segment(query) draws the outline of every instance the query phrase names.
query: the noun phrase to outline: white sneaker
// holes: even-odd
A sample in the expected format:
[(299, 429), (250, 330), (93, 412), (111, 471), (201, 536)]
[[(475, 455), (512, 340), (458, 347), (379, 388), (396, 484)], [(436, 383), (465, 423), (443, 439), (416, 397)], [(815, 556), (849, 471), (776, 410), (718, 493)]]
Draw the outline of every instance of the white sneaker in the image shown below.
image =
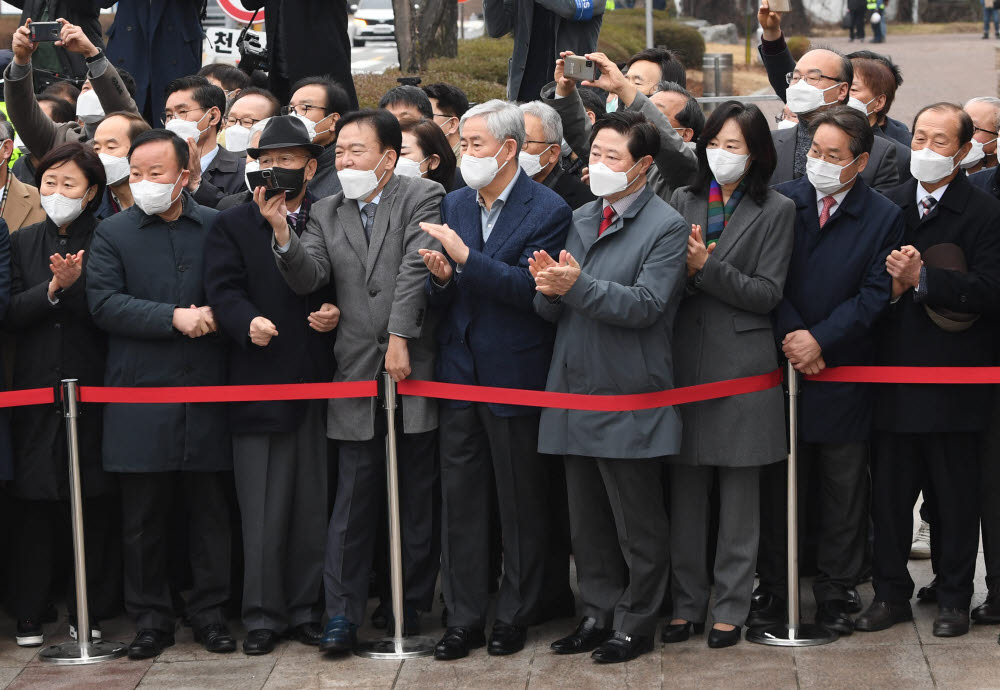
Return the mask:
[[(102, 632), (99, 627), (91, 626), (91, 642), (97, 642), (102, 640)], [(69, 635), (73, 640), (77, 640), (78, 638), (77, 628), (75, 623), (69, 623)]]
[(929, 559), (931, 556), (931, 540), (929, 523), (925, 521), (921, 520), (920, 525), (911, 545), (909, 559)]

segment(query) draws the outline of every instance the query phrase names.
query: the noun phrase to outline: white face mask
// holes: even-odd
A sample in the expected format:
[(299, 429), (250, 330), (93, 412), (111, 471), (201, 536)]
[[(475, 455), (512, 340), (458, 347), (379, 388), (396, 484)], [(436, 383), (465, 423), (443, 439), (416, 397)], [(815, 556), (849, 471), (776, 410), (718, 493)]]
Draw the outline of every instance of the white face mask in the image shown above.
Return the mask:
[(130, 183), (130, 188), (135, 204), (145, 213), (150, 216), (160, 214), (168, 210), (177, 199), (173, 194), (174, 188), (183, 174), (183, 171), (173, 183), (157, 183), (147, 180), (142, 180), (136, 183)]
[(429, 157), (425, 158), (419, 162), (414, 161), (404, 157), (400, 157), (397, 162), (395, 169), (395, 174), (406, 177), (422, 177), (425, 173), (421, 170), (421, 166)]
[(248, 190), (252, 192), (254, 191), (250, 184), (249, 179), (248, 173), (253, 172), (259, 171), (260, 167), (258, 160), (252, 160), (254, 161), (247, 162), (245, 168), (245, 183)]
[(130, 174), (130, 165), (127, 157), (118, 157), (103, 153), (100, 153), (99, 157), (104, 167), (108, 185), (114, 185), (120, 183)]
[(86, 124), (93, 124), (98, 122), (105, 117), (105, 113), (97, 94), (94, 90), (90, 90), (81, 94), (77, 99), (76, 112), (76, 116)]
[(791, 111), (799, 115), (806, 114), (824, 106), (837, 104), (825, 102), (825, 93), (829, 90), (840, 87), (841, 81), (825, 89), (821, 89), (811, 85), (803, 79), (800, 80), (786, 89), (786, 104)]
[(640, 163), (636, 162), (628, 171), (623, 172), (613, 171), (603, 163), (599, 162), (590, 166), (589, 171), (589, 184), (591, 192), (598, 197), (604, 197), (622, 192), (629, 186), (628, 174)]
[(478, 190), (490, 184), (495, 178), (499, 172), (509, 161), (505, 162), (503, 167), (498, 165), (496, 157), (503, 149), (503, 145), (493, 156), (481, 158), (467, 154), (463, 155), (460, 167), (463, 178), (469, 187)]
[(48, 216), (58, 228), (73, 222), (82, 214), (84, 202), (82, 198), (71, 198), (59, 193), (55, 193), (47, 195), (40, 195), (41, 206)]
[(551, 146), (539, 154), (531, 154), (524, 151), (519, 151), (519, 164), (522, 169), (529, 177), (533, 177), (541, 172), (544, 167), (540, 162), (540, 156), (549, 151)]
[(198, 121), (190, 121), (175, 117), (165, 124), (165, 129), (174, 133), (186, 142), (190, 137), (197, 142), (203, 132), (198, 125), (211, 113), (206, 112)]
[(810, 182), (818, 192), (828, 195), (833, 195), (849, 184), (857, 177), (857, 173), (844, 183), (840, 180), (843, 170), (855, 162), (857, 157), (845, 166), (841, 166), (807, 155), (807, 176)]
[(616, 95), (612, 100), (606, 102), (606, 113), (612, 113), (617, 111), (619, 103), (619, 99)]
[(241, 152), (246, 150), (249, 145), (251, 130), (238, 124), (228, 127), (225, 131), (225, 148), (232, 152)]
[(956, 167), (953, 157), (944, 156), (928, 148), (913, 150), (911, 154), (910, 171), (912, 176), (920, 182), (930, 184), (938, 182), (948, 176)]
[(987, 142), (983, 143), (973, 139), (971, 140), (972, 148), (965, 158), (961, 161), (960, 166), (964, 169), (968, 169), (973, 167), (981, 161), (986, 156), (984, 149), (985, 146), (997, 141), (996, 138)]
[(749, 154), (736, 154), (720, 148), (706, 149), (707, 163), (717, 182), (721, 184), (729, 184), (738, 181), (746, 171)]
[(787, 129), (796, 127), (798, 123), (796, 121), (784, 119), (777, 123), (777, 129), (781, 130), (783, 129)]
[[(374, 169), (364, 170), (346, 168), (342, 170), (338, 170), (337, 174), (346, 198), (355, 200), (365, 198), (373, 192), (388, 171), (383, 172), (382, 176), (376, 177)], [(388, 152), (386, 151), (375, 166), (376, 168), (381, 164)]]
[(306, 127), (310, 142), (316, 137), (316, 123), (307, 117), (294, 112), (292, 116), (300, 120)]
[(867, 117), (871, 114), (868, 110), (868, 106), (878, 98), (877, 96), (866, 103), (861, 102), (860, 100), (854, 97), (850, 97), (847, 105), (858, 110), (860, 112)]

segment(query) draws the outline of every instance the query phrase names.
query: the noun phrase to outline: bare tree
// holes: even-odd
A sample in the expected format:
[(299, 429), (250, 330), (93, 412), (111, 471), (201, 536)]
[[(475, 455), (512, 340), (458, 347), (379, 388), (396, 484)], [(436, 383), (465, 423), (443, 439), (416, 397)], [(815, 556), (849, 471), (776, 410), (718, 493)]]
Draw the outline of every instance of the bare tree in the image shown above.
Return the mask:
[(413, 74), (421, 72), (426, 66), (428, 60), (433, 57), (457, 57), (457, 3), (453, 0), (392, 0), (395, 19), (395, 30), (399, 61), (401, 72)]

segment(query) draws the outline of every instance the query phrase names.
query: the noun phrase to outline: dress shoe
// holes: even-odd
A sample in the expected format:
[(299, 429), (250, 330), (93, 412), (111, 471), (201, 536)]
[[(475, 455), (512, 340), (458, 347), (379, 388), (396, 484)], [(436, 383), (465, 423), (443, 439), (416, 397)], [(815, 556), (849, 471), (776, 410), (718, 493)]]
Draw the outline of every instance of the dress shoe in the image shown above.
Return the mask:
[(267, 629), (256, 629), (248, 632), (247, 636), (242, 645), (243, 651), (246, 655), (262, 655), (271, 653), (274, 650), (279, 639), (279, 634), (275, 631)]
[(386, 629), (388, 626), (388, 618), (390, 614), (390, 607), (380, 602), (373, 611), (371, 618), (372, 627), (382, 630)]
[(692, 633), (700, 635), (704, 633), (704, 623), (698, 623), (687, 622), (679, 624), (664, 624), (661, 633), (661, 642), (666, 644), (683, 642), (688, 640)]
[(526, 627), (522, 626), (506, 624), (498, 621), (494, 625), (489, 641), (487, 649), (488, 654), (492, 656), (504, 656), (516, 653), (523, 649), (526, 641)]
[(873, 632), (887, 629), (896, 624), (913, 620), (912, 610), (909, 602), (891, 604), (887, 602), (875, 600), (864, 613), (859, 616), (854, 622), (854, 629), (863, 632)]
[(752, 599), (750, 613), (746, 623), (748, 627), (763, 627), (783, 623), (787, 620), (787, 606), (785, 601), (769, 593), (763, 593), (756, 600)]
[(619, 631), (614, 631), (611, 637), (593, 651), (592, 658), (596, 663), (617, 663), (626, 662), (636, 658), (642, 654), (653, 650), (653, 641), (652, 637), (632, 635)]
[(993, 625), (1000, 624), (1000, 593), (996, 594), (990, 591), (984, 603), (977, 607), (972, 612), (972, 620), (979, 624)]
[(851, 614), (856, 614), (862, 612), (862, 603), (860, 595), (857, 589), (852, 587), (846, 590), (847, 602), (847, 612)]
[(318, 646), (323, 638), (323, 630), (317, 622), (307, 622), (294, 627), (288, 634), (289, 638), (305, 645), (314, 646)]
[(841, 600), (827, 600), (819, 603), (815, 618), (815, 623), (820, 626), (843, 635), (849, 635), (853, 633), (854, 629), (854, 624), (848, 614), (848, 602)]
[(918, 601), (926, 603), (933, 603), (937, 602), (937, 592), (938, 584), (935, 576), (928, 585), (919, 589), (917, 595)]
[(328, 621), (324, 630), (319, 646), (320, 652), (347, 652), (353, 650), (357, 645), (357, 625), (349, 622), (344, 616), (335, 616)]
[[(404, 615), (402, 633), (404, 637), (420, 635), (421, 631), (420, 613), (415, 608), (406, 604), (404, 607)], [(393, 636), (395, 633), (395, 620), (391, 609), (386, 615), (386, 622), (385, 629), (388, 636)]]
[(741, 639), (742, 627), (737, 625), (733, 630), (726, 631), (717, 629), (713, 627), (710, 631), (708, 636), (707, 643), (709, 648), (723, 648), (733, 646), (739, 643)]
[(152, 658), (158, 656), (166, 648), (174, 645), (174, 637), (172, 633), (153, 629), (140, 630), (128, 648), (128, 657), (135, 660)]
[(969, 613), (967, 609), (939, 607), (938, 615), (933, 624), (932, 632), (935, 637), (956, 637), (964, 635), (969, 632), (970, 626)]
[(449, 627), (435, 647), (434, 658), (438, 660), (456, 660), (468, 656), (469, 650), (482, 647), (486, 644), (484, 631), (480, 628), (460, 627)]
[(202, 644), (207, 651), (215, 653), (227, 653), (234, 652), (236, 648), (236, 643), (225, 624), (221, 623), (214, 623), (202, 627), (194, 631), (194, 640)]
[(557, 654), (574, 654), (592, 651), (608, 639), (613, 632), (609, 629), (598, 627), (596, 618), (590, 617), (584, 617), (580, 622), (575, 631), (570, 635), (557, 640), (550, 644), (550, 649)]

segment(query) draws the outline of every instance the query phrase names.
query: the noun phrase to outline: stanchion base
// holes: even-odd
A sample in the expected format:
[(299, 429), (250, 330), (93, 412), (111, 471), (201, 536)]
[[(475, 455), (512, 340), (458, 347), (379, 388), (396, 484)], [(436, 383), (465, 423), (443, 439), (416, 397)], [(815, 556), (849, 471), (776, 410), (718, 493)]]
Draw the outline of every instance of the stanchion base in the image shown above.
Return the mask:
[(81, 654), (81, 644), (77, 642), (69, 642), (52, 646), (40, 652), (39, 656), (42, 662), (60, 665), (78, 665), (100, 663), (125, 656), (127, 652), (127, 644), (103, 640), (86, 644), (86, 652)]
[(795, 626), (784, 624), (777, 624), (765, 627), (749, 629), (746, 635), (746, 640), (755, 643), (774, 646), (801, 647), (824, 645), (836, 641), (840, 636), (836, 633), (816, 624), (802, 624)]
[(374, 640), (364, 641), (353, 651), (356, 656), (373, 659), (392, 660), (406, 659), (430, 656), (433, 654), (436, 642), (433, 638), (418, 636), (399, 638), (390, 637)]

